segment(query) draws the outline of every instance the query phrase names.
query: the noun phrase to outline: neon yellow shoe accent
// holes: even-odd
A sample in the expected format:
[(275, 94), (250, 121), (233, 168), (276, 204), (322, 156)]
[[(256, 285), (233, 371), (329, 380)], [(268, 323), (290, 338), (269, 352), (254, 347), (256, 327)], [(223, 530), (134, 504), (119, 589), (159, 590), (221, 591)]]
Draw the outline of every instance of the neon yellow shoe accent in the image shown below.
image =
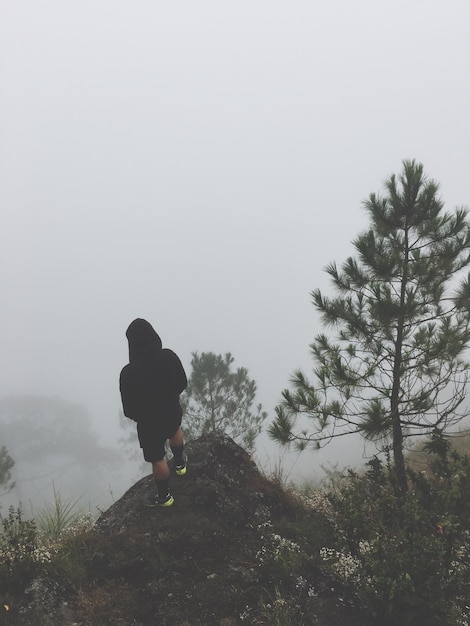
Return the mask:
[(145, 506), (150, 507), (171, 507), (174, 503), (174, 498), (169, 492), (166, 497), (161, 499), (158, 498), (158, 495), (149, 495), (144, 497), (143, 501)]
[(177, 475), (181, 476), (185, 475), (187, 471), (187, 467), (188, 457), (186, 452), (184, 450), (182, 457), (182, 463), (178, 465), (175, 465), (175, 471)]
[(172, 495), (170, 494), (169, 493), (169, 498), (163, 502), (161, 503), (157, 503), (157, 506), (166, 507), (172, 506), (174, 503), (174, 499)]

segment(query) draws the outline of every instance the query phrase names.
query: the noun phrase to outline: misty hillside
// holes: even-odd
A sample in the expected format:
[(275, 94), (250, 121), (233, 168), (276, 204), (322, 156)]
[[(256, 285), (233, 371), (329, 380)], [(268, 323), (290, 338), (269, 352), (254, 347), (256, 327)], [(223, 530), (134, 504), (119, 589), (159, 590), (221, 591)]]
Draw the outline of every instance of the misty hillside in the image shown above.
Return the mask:
[(177, 626), (255, 624), (350, 626), (364, 624), (354, 607), (352, 594), (322, 570), (319, 561), (319, 537), (327, 537), (329, 529), (321, 515), (262, 475), (245, 451), (222, 434), (209, 434), (188, 444), (189, 460), (187, 476), (172, 476), (171, 488), (175, 498), (175, 506), (165, 509), (149, 509), (142, 505), (142, 498), (153, 486), (152, 476), (147, 476), (133, 486), (98, 519), (91, 531), (65, 544), (46, 577), (35, 579), (25, 592), (12, 600), (8, 612), (2, 612), (2, 624), (29, 626)]

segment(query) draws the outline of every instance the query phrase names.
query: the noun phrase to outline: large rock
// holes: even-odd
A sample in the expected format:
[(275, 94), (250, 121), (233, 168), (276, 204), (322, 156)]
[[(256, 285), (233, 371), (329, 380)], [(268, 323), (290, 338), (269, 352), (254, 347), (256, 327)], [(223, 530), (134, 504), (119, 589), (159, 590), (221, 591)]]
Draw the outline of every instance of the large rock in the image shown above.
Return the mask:
[[(219, 522), (240, 528), (251, 528), (269, 520), (273, 516), (284, 510), (286, 505), (286, 495), (271, 482), (262, 476), (248, 454), (229, 437), (215, 431), (187, 444), (188, 459), (188, 473), (183, 477), (172, 475), (170, 487), (176, 502), (172, 508), (158, 511), (147, 509), (142, 503), (144, 495), (155, 490), (153, 478), (149, 476), (142, 479), (132, 487), (98, 519), (96, 528), (104, 532), (112, 533), (122, 531), (140, 524), (142, 515), (146, 516), (164, 513), (167, 518), (186, 514), (189, 510), (202, 516), (215, 517)], [(288, 498), (291, 508), (293, 504), (292, 498)], [(172, 468), (172, 460), (168, 463)]]
[[(188, 444), (188, 473), (181, 478), (172, 473), (171, 488), (176, 503), (170, 508), (146, 508), (142, 497), (154, 489), (152, 476), (145, 477), (130, 488), (121, 498), (99, 517), (93, 531), (82, 539), (76, 554), (76, 570), (73, 575), (34, 582), (22, 607), (21, 622), (12, 615), (9, 623), (25, 626), (108, 626), (230, 626), (238, 624), (302, 623), (323, 626), (354, 626), (366, 623), (357, 617), (351, 595), (317, 566), (317, 549), (309, 538), (318, 520), (298, 499), (261, 474), (247, 453), (228, 437), (218, 433), (210, 433)], [(41, 594), (48, 600), (41, 605)]]

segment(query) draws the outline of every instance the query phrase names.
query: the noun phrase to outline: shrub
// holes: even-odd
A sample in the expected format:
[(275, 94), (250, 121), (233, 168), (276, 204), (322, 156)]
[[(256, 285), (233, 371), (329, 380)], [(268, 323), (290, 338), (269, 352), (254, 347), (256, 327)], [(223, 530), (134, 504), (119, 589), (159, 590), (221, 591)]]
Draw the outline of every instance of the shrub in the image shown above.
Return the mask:
[[(459, 512), (464, 502), (468, 500), (467, 492), (470, 464), (458, 457), (450, 459), (450, 466), (457, 464), (459, 471), (449, 472), (449, 459), (442, 459), (432, 478), (411, 473), (409, 493), (400, 496), (395, 488), (391, 466), (376, 459), (369, 464), (366, 473), (362, 475), (349, 471), (342, 481), (329, 494), (334, 513), (336, 537), (333, 545), (324, 547), (319, 554), (337, 576), (352, 585), (366, 613), (379, 620), (383, 626), (410, 626), (417, 623), (425, 623), (429, 626), (462, 624), (465, 617), (463, 598), (470, 579), (469, 572), (470, 545), (467, 524), (468, 517), (462, 517)], [(461, 480), (463, 471), (466, 480)]]
[(0, 514), (1, 529), (0, 536), (0, 579), (4, 588), (10, 588), (25, 584), (32, 578), (37, 571), (40, 564), (50, 561), (51, 555), (50, 551), (40, 545), (37, 527), (34, 520), (24, 520), (21, 508), (11, 506), (6, 517)]
[(54, 486), (54, 499), (52, 504), (48, 504), (36, 514), (40, 530), (46, 540), (52, 542), (58, 541), (67, 532), (72, 530), (76, 527), (83, 529), (83, 527), (91, 523), (91, 516), (86, 514), (84, 510), (78, 507), (79, 499), (74, 500), (70, 499), (64, 499)]

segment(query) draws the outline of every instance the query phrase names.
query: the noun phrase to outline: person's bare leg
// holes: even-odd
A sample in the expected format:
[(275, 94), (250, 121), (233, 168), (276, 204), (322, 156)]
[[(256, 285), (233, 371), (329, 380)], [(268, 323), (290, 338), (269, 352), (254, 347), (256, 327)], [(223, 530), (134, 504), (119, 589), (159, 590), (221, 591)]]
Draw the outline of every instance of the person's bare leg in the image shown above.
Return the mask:
[(161, 460), (153, 462), (152, 465), (153, 474), (154, 478), (157, 482), (166, 480), (169, 478), (170, 474), (169, 468), (167, 463), (165, 459), (161, 459)]
[(165, 459), (161, 459), (152, 463), (153, 475), (157, 489), (157, 499), (162, 502), (162, 506), (170, 506), (173, 504), (174, 500), (170, 493), (169, 487), (170, 477), (169, 469)]
[(183, 433), (181, 427), (179, 427), (175, 434), (174, 434), (172, 438), (169, 439), (170, 446), (173, 447), (177, 448), (181, 446), (183, 446), (184, 440)]
[(171, 450), (172, 450), (174, 458), (176, 473), (179, 475), (184, 475), (186, 472), (186, 456), (184, 453), (184, 441), (183, 432), (180, 426), (173, 436), (169, 441)]

